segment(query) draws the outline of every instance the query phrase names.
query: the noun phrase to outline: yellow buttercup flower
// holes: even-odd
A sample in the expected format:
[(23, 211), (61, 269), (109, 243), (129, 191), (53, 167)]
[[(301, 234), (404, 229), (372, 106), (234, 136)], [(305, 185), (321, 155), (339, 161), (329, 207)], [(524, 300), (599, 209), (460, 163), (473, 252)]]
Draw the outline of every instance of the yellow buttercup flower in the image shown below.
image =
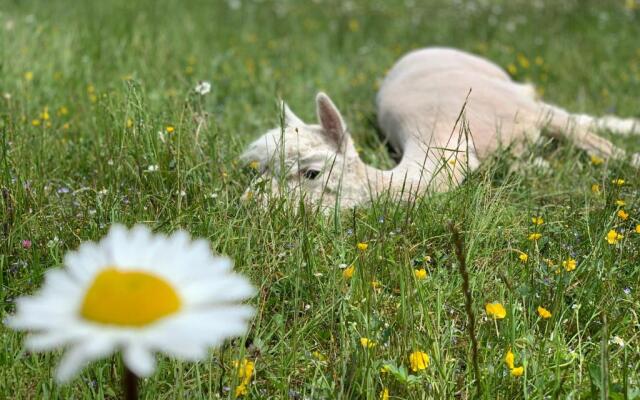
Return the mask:
[(170, 134), (174, 132), (175, 131), (175, 127), (172, 125), (167, 125), (165, 128), (166, 132)]
[(425, 353), (421, 351), (415, 351), (410, 354), (409, 358), (411, 369), (415, 372), (426, 369), (428, 366), (430, 361), (429, 356)]
[(542, 234), (540, 233), (531, 233), (528, 237), (529, 240), (534, 241), (535, 241), (539, 240), (542, 236)]
[(614, 230), (610, 230), (607, 235), (606, 238), (607, 242), (611, 245), (614, 245), (624, 238), (624, 236)]
[(363, 348), (373, 348), (376, 344), (376, 342), (365, 337), (361, 337), (363, 338), (360, 338), (360, 343)]
[(502, 304), (497, 302), (493, 302), (495, 303), (490, 303), (486, 304), (485, 309), (486, 312), (488, 316), (492, 317), (495, 319), (504, 319), (506, 316), (506, 310)]
[(235, 392), (235, 396), (237, 397), (241, 397), (247, 394), (248, 390), (246, 385), (242, 384), (239, 384), (236, 388)]
[(234, 365), (237, 369), (238, 378), (242, 380), (244, 383), (248, 383), (252, 376), (255, 368), (255, 363), (247, 358), (243, 359), (244, 360), (234, 362)]
[(351, 279), (355, 271), (355, 267), (354, 265), (350, 265), (350, 266), (343, 270), (342, 273), (342, 274), (345, 279)]
[(360, 25), (357, 19), (350, 19), (348, 23), (349, 30), (352, 32), (356, 32), (360, 29)]
[(523, 69), (528, 69), (530, 66), (530, 62), (528, 58), (523, 54), (522, 53), (518, 53), (516, 57), (518, 62)]
[(358, 242), (356, 246), (358, 250), (363, 251), (364, 251), (368, 249), (368, 244), (363, 242)]
[(33, 80), (33, 72), (29, 71), (26, 71), (23, 76), (26, 81), (30, 81)]
[(312, 354), (315, 359), (322, 362), (327, 361), (327, 357), (323, 354), (317, 350), (312, 353)]
[(253, 160), (255, 161), (250, 162), (249, 165), (250, 168), (255, 170), (259, 170), (260, 166), (260, 165), (259, 161)]
[(604, 159), (599, 157), (595, 155), (592, 155), (591, 158), (591, 162), (594, 166), (598, 166), (604, 163), (605, 160)]
[(245, 358), (244, 360), (234, 362), (234, 366), (237, 370), (237, 375), (240, 382), (235, 391), (236, 397), (242, 396), (247, 393), (247, 387), (251, 380), (255, 367), (255, 363), (252, 361)]
[(508, 351), (505, 356), (504, 361), (510, 370), (514, 368), (514, 355), (511, 350), (508, 350)]
[(613, 184), (617, 186), (623, 186), (625, 184), (625, 180), (620, 178), (617, 178), (612, 181)]
[(532, 223), (535, 225), (540, 225), (544, 224), (544, 219), (541, 217), (532, 217)]
[(33, 125), (31, 126), (37, 127), (41, 125), (41, 121), (38, 119), (33, 119), (31, 123)]
[(380, 399), (383, 400), (389, 400), (389, 392), (387, 388), (384, 388), (382, 392), (380, 394)]
[(624, 221), (625, 221), (629, 218), (629, 214), (623, 210), (621, 209), (617, 212), (617, 216)]
[(414, 270), (414, 274), (417, 280), (422, 280), (426, 279), (427, 275), (427, 273), (425, 269), (423, 267), (422, 269), (418, 269)]
[(598, 194), (601, 193), (601, 188), (599, 184), (592, 184), (591, 186), (591, 190), (594, 194)]
[(529, 257), (528, 254), (524, 253), (520, 253), (518, 257), (521, 262), (525, 263), (527, 262)]
[(562, 265), (568, 273), (576, 269), (577, 265), (577, 263), (575, 259), (571, 258), (568, 259), (562, 262)]
[(635, 232), (639, 234), (640, 234), (640, 224), (638, 224), (637, 226), (636, 224)]
[(616, 205), (620, 207), (626, 206), (624, 205), (626, 204), (625, 200), (621, 199), (617, 199), (615, 202)]
[(550, 311), (545, 308), (541, 306), (537, 306), (537, 311), (540, 317), (544, 319), (547, 319), (551, 317), (552, 315)]
[(511, 375), (515, 377), (519, 377), (523, 375), (524, 371), (524, 369), (521, 365), (520, 367), (516, 367), (511, 369)]
[(48, 109), (48, 107), (44, 107), (44, 108), (41, 114), (40, 113), (40, 117), (43, 121), (47, 121), (50, 119), (50, 115)]

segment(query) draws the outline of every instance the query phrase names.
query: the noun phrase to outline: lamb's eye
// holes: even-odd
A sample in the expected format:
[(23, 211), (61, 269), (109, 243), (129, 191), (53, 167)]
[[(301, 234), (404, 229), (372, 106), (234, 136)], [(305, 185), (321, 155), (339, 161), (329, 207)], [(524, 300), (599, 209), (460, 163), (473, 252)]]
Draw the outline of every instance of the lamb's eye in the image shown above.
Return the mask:
[(310, 169), (308, 169), (304, 171), (303, 175), (306, 179), (313, 180), (317, 178), (319, 176), (320, 172), (321, 171)]

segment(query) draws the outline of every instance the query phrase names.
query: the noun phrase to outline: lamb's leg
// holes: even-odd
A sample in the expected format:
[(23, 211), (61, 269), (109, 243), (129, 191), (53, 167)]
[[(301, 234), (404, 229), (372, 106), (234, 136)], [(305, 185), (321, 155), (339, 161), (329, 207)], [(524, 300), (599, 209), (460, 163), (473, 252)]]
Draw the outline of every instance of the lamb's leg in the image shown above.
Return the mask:
[[(547, 128), (552, 137), (567, 139), (573, 142), (576, 147), (586, 151), (590, 154), (605, 158), (624, 159), (627, 155), (625, 151), (596, 133), (600, 130), (609, 130), (615, 133), (626, 135), (640, 134), (640, 125), (637, 121), (610, 116), (601, 118), (580, 114), (572, 114), (560, 108), (544, 104), (541, 121), (541, 125)], [(631, 164), (640, 168), (640, 152), (631, 156)]]

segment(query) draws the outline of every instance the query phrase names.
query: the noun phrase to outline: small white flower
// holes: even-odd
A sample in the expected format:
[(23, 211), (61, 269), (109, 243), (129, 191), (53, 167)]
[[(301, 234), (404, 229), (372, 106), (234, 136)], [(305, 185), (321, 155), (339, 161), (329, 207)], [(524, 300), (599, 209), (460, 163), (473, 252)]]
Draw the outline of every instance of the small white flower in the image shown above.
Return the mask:
[(241, 0), (227, 0), (228, 6), (233, 10), (237, 10), (241, 8), (242, 4)]
[(610, 339), (610, 343), (615, 344), (616, 344), (622, 348), (626, 345), (625, 344), (624, 340), (620, 337), (617, 335)]
[(50, 248), (56, 247), (60, 242), (60, 240), (57, 236), (53, 236), (55, 237), (47, 242), (47, 247)]
[(24, 344), (30, 351), (45, 351), (63, 347), (67, 349), (57, 369), (56, 378), (62, 382), (71, 378), (87, 363), (109, 355), (116, 351), (122, 351), (124, 364), (135, 374), (142, 377), (149, 376), (155, 369), (154, 351), (187, 360), (200, 360), (207, 357), (209, 347), (220, 345), (227, 338), (243, 335), (253, 312), (252, 307), (238, 303), (254, 295), (254, 289), (245, 278), (233, 272), (231, 261), (227, 258), (212, 256), (208, 242), (201, 240), (192, 241), (187, 233), (180, 231), (170, 236), (154, 235), (146, 226), (137, 226), (130, 230), (116, 224), (99, 243), (90, 242), (82, 244), (77, 251), (68, 253), (64, 258), (65, 269), (48, 269), (42, 289), (33, 296), (19, 298), (16, 302), (17, 312), (5, 322), (13, 329), (31, 331)]
[(199, 81), (195, 88), (196, 93), (200, 94), (201, 95), (205, 95), (210, 92), (211, 88), (211, 86), (210, 82), (206, 81)]
[(157, 164), (155, 165), (150, 165), (147, 167), (147, 171), (150, 172), (155, 172), (159, 170), (159, 166)]

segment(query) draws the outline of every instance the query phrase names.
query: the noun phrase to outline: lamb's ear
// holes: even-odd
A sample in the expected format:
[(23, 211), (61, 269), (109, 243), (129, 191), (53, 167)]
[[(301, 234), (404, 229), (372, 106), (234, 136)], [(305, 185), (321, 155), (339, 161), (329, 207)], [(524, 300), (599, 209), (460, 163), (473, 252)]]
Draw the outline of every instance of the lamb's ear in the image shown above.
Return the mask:
[(284, 111), (284, 118), (285, 126), (298, 127), (306, 126), (305, 125), (305, 123), (297, 116), (295, 114), (289, 107), (286, 103), (282, 103)]
[(319, 92), (316, 98), (317, 115), (319, 122), (323, 129), (324, 133), (330, 141), (334, 143), (339, 151), (344, 151), (347, 139), (347, 127), (340, 113), (337, 108), (328, 96), (324, 92)]

